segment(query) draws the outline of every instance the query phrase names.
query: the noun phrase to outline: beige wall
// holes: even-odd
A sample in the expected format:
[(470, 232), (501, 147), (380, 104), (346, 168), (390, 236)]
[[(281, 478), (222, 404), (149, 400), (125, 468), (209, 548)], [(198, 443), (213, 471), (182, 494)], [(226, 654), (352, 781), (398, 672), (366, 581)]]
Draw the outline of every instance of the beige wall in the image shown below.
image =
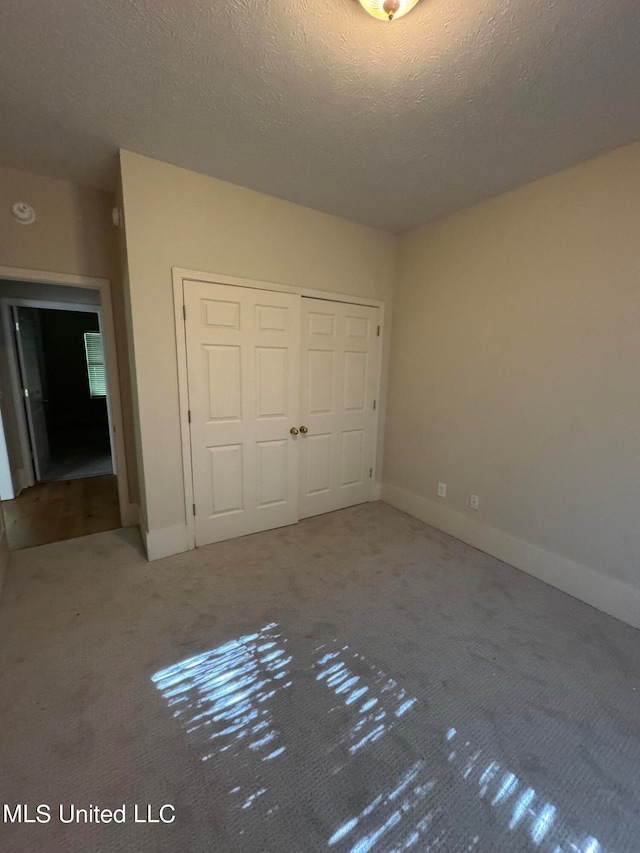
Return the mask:
[(141, 472), (144, 482), (148, 530), (162, 532), (163, 541), (173, 541), (185, 524), (185, 512), (180, 437), (171, 267), (180, 267), (231, 276), (377, 298), (390, 303), (394, 273), (395, 238), (391, 235), (125, 151), (120, 154), (126, 233), (134, 353), (140, 426)]
[[(0, 168), (0, 196), (3, 200), (0, 216), (0, 265), (109, 278), (114, 277), (114, 263), (115, 259), (111, 221), (112, 195), (101, 191), (77, 186), (66, 182), (22, 172)], [(32, 226), (23, 226), (13, 220), (9, 208), (14, 201), (26, 201), (34, 207), (38, 218)]]
[[(540, 551), (526, 550), (530, 560), (547, 561), (547, 570), (533, 572), (588, 600), (575, 585), (601, 583), (593, 574), (623, 581), (600, 585), (602, 595), (640, 585), (640, 143), (583, 164), (404, 235), (399, 244), (399, 277), (395, 295), (383, 496), (487, 550), (496, 550), (495, 542), (503, 541), (505, 556), (521, 546), (499, 536), (535, 545)], [(480, 495), (480, 512), (468, 510), (469, 493)], [(436, 499), (437, 481), (447, 482), (447, 500)], [(640, 624), (639, 597), (629, 618)], [(553, 573), (574, 573), (573, 586)]]
[[(113, 194), (23, 172), (0, 168), (0, 198), (3, 202), (0, 208), (0, 266), (106, 278), (111, 280), (112, 296), (120, 378), (130, 497), (133, 504), (138, 500), (130, 384), (129, 378), (122, 282), (117, 258), (115, 230), (111, 223), (111, 212), (114, 202)], [(15, 201), (26, 201), (34, 207), (37, 217), (33, 225), (25, 226), (15, 222), (10, 213), (10, 206)]]

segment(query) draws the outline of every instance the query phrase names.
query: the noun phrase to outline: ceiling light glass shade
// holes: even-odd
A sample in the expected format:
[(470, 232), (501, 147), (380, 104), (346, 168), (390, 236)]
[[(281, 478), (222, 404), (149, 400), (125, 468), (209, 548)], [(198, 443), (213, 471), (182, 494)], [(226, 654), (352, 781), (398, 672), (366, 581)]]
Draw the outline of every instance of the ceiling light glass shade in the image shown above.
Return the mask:
[(374, 17), (381, 20), (394, 20), (401, 17), (406, 14), (417, 4), (418, 0), (358, 0), (366, 11)]

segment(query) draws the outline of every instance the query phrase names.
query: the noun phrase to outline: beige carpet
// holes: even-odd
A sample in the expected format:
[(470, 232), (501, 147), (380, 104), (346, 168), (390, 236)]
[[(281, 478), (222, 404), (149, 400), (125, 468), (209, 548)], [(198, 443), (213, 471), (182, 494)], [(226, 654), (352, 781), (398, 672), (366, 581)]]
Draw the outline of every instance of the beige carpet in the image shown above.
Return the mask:
[[(22, 851), (339, 851), (547, 851), (551, 853), (628, 853), (640, 849), (640, 633), (581, 603), (378, 502), (307, 520), (296, 526), (224, 543), (152, 564), (145, 563), (134, 531), (114, 531), (15, 553), (0, 602), (0, 803), (28, 805), (31, 818), (38, 803), (51, 806), (50, 823), (0, 823), (0, 850)], [(125, 824), (61, 823), (71, 806), (127, 809)], [(175, 807), (173, 824), (134, 823), (134, 805), (146, 816), (146, 805)]]

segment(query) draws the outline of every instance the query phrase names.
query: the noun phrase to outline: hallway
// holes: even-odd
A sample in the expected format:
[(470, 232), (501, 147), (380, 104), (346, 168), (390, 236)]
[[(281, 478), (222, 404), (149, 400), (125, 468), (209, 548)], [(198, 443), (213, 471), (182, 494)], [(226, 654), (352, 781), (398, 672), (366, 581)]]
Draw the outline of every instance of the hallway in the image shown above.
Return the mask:
[(50, 463), (43, 473), (43, 482), (87, 478), (113, 473), (113, 467), (109, 437), (108, 425), (87, 425), (79, 427), (69, 427), (50, 431)]

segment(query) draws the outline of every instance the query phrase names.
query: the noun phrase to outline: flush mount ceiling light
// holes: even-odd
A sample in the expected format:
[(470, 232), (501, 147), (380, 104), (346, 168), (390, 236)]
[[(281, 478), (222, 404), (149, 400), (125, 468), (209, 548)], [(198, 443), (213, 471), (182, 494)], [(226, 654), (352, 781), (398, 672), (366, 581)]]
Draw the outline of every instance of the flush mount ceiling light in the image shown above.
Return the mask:
[(380, 20), (391, 20), (399, 18), (406, 14), (417, 4), (418, 0), (359, 0), (364, 9), (374, 17)]

